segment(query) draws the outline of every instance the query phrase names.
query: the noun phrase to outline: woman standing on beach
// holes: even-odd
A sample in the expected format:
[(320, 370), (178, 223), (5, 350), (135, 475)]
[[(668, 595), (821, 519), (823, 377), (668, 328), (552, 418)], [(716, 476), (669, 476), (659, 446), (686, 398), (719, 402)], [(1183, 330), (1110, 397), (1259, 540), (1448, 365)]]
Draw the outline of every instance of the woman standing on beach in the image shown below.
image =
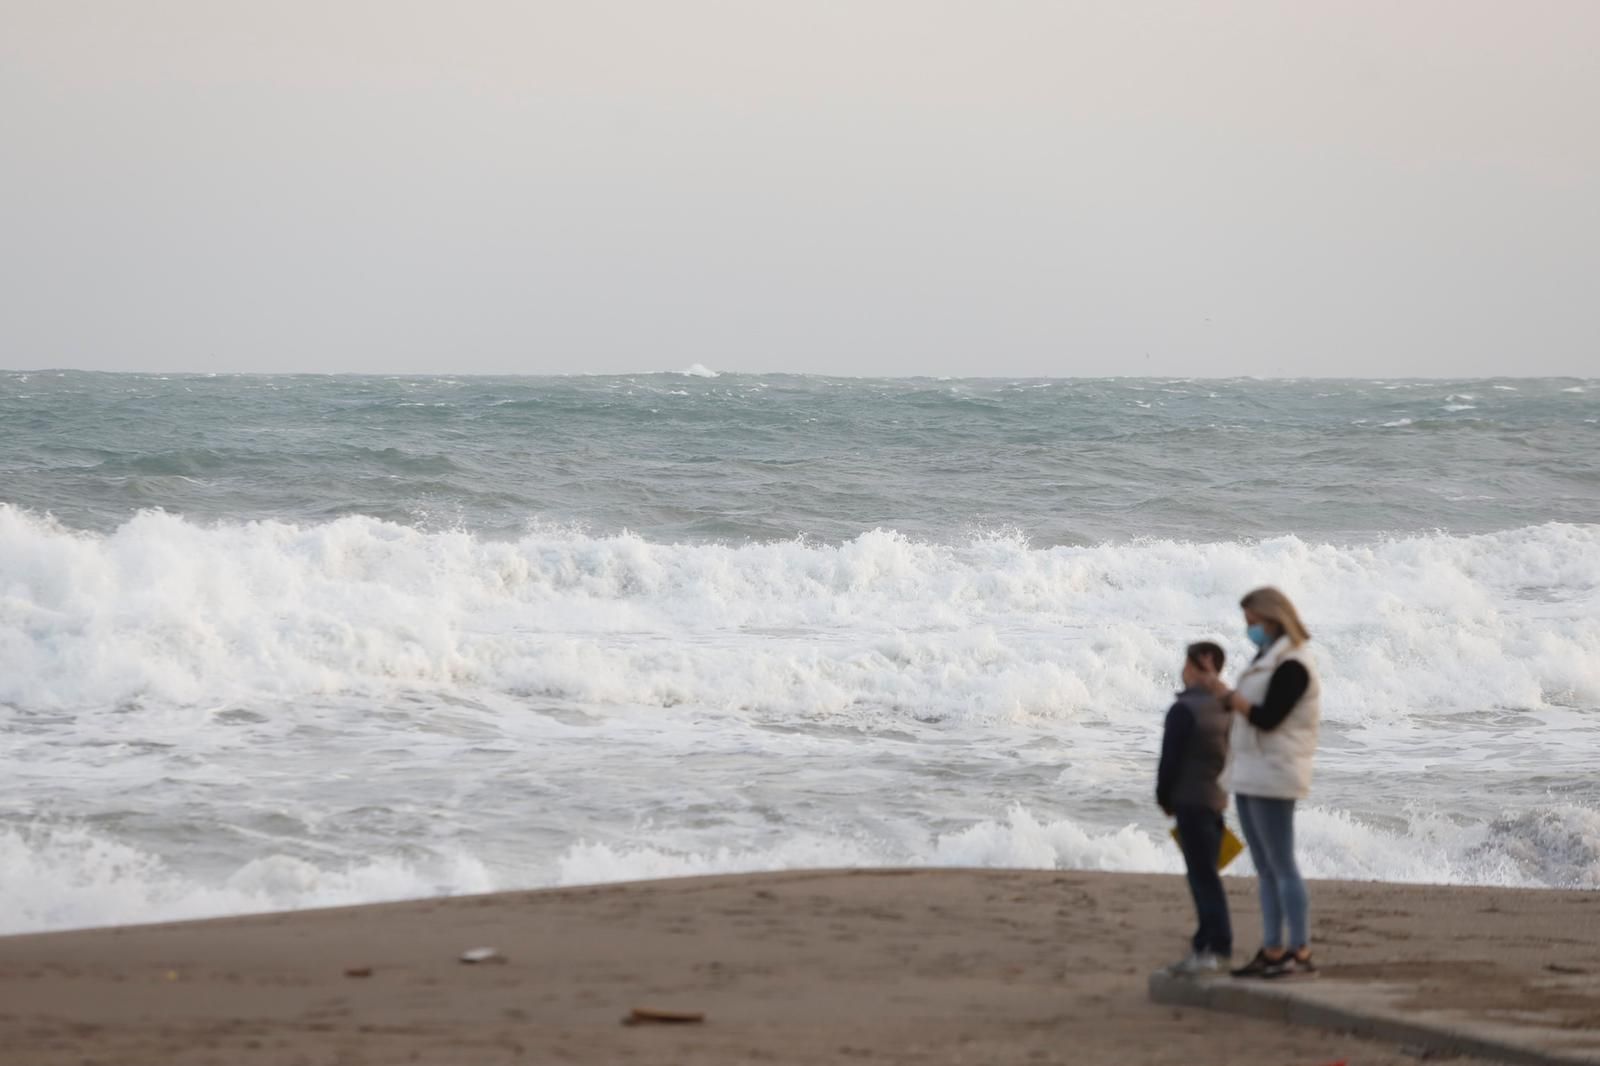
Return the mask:
[(1222, 696), (1233, 716), (1230, 740), (1231, 757), (1225, 780), (1235, 799), (1240, 823), (1257, 870), (1264, 929), (1263, 947), (1248, 964), (1231, 972), (1237, 977), (1284, 977), (1314, 974), (1310, 948), (1307, 892), (1294, 856), (1294, 815), (1296, 802), (1309, 794), (1320, 720), (1320, 683), (1307, 646), (1310, 637), (1291, 601), (1277, 588), (1264, 587), (1248, 593), (1241, 602), (1249, 636), (1259, 652), (1237, 680), (1235, 690)]

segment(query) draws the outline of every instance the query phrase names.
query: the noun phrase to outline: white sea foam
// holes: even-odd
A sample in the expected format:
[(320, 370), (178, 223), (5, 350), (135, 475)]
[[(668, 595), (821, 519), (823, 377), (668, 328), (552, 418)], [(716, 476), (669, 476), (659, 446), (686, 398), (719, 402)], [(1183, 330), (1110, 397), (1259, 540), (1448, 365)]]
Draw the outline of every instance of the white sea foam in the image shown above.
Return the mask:
[[(0, 710), (12, 727), (0, 771), (9, 818), (0, 824), (0, 911), (14, 930), (675, 874), (811, 866), (932, 864), (1175, 870), (1178, 861), (1149, 808), (1154, 739), (1184, 641), (1219, 635), (1239, 654), (1237, 595), (1265, 581), (1289, 588), (1311, 621), (1326, 684), (1327, 735), (1316, 799), (1301, 825), (1311, 875), (1515, 884), (1600, 886), (1600, 821), (1585, 795), (1552, 799), (1547, 781), (1587, 780), (1600, 698), (1600, 526), (1544, 525), (1479, 536), (1420, 535), (1356, 544), (1145, 541), (1036, 549), (1020, 534), (983, 533), (957, 544), (927, 543), (879, 529), (840, 543), (666, 544), (543, 526), (508, 541), (349, 517), (325, 524), (202, 524), (146, 512), (107, 534), (85, 533), (0, 505)], [(119, 805), (144, 836), (60, 814), (74, 796), (105, 796), (79, 811), (89, 819)], [(533, 809), (537, 838), (517, 828)]]
[(7, 873), (0, 881), (0, 933), (199, 918), (242, 913), (373, 902), (445, 894), (492, 891), (500, 887), (477, 860), (461, 854), (424, 866), (394, 858), (328, 867), (280, 854), (268, 854), (213, 877), (202, 878), (179, 870), (156, 855), (79, 825), (39, 825), (0, 830), (0, 865)]
[[(981, 820), (962, 830), (933, 836), (911, 847), (879, 848), (818, 838), (789, 841), (770, 849), (705, 853), (679, 852), (648, 845), (619, 848), (590, 844), (576, 845), (561, 857), (559, 882), (565, 884), (797, 868), (900, 865), (1045, 869), (1081, 869), (1130, 872), (1181, 872), (1182, 858), (1170, 842), (1135, 826), (1096, 831), (1066, 817), (1046, 818), (1022, 807), (1013, 807), (1003, 820)], [(1296, 820), (1300, 862), (1307, 877), (1418, 883), (1492, 884), (1519, 887), (1600, 888), (1600, 812), (1568, 806), (1540, 808), (1484, 824), (1459, 825), (1437, 816), (1418, 818), (1400, 829), (1383, 829), (1344, 813), (1311, 807)], [(1248, 851), (1230, 874), (1254, 875)]]
[[(1132, 825), (1102, 830), (1014, 805), (1001, 820), (978, 820), (964, 828), (911, 840), (844, 838), (806, 832), (763, 846), (700, 851), (659, 841), (618, 846), (579, 840), (541, 864), (496, 872), (480, 858), (458, 853), (423, 863), (392, 858), (324, 866), (276, 853), (208, 879), (186, 874), (153, 855), (81, 827), (47, 825), (0, 832), (0, 856), (8, 875), (0, 884), (0, 933), (166, 920), (513, 889), (809, 868), (916, 866), (1057, 869), (1175, 873), (1183, 869), (1178, 851), (1159, 833)], [(1341, 812), (1310, 807), (1297, 820), (1298, 853), (1303, 871), (1311, 878), (1600, 889), (1600, 812), (1555, 805), (1510, 815), (1486, 824), (1458, 824), (1437, 816), (1417, 818), (1398, 828), (1383, 828)], [(1255, 873), (1247, 852), (1227, 873), (1243, 877)]]
[(689, 367), (679, 372), (682, 376), (687, 376), (705, 378), (715, 378), (720, 376), (719, 372), (710, 369), (699, 363), (694, 363)]
[(1021, 536), (980, 536), (965, 545), (933, 545), (878, 530), (841, 544), (668, 545), (549, 529), (506, 543), (352, 517), (313, 527), (266, 523), (204, 527), (167, 514), (144, 513), (106, 536), (73, 532), (6, 506), (0, 510), (0, 702), (38, 711), (126, 704), (207, 705), (248, 696), (283, 697), (462, 685), (603, 703), (748, 708), (810, 716), (902, 708), (963, 717), (1068, 716), (1093, 707), (1147, 706), (1168, 682), (1174, 641), (1197, 633), (1234, 632), (1239, 591), (1270, 580), (1290, 588), (1317, 625), (1336, 705), (1347, 715), (1600, 700), (1600, 527), (1549, 525), (1478, 537), (1417, 536), (1346, 548), (1282, 537), (1255, 544), (1158, 542), (1033, 550)]

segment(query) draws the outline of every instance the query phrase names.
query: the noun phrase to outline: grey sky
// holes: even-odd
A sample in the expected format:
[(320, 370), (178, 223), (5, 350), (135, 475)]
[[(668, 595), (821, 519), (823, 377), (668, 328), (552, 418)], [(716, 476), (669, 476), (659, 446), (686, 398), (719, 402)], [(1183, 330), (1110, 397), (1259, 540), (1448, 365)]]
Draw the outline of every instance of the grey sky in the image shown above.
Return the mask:
[(549, 373), (684, 368), (884, 374), (1596, 374), (1600, 351), (1600, 3), (1443, 1), (1158, 3), (905, 0), (468, 0), (452, 3), (399, 0), (0, 0), (0, 368)]

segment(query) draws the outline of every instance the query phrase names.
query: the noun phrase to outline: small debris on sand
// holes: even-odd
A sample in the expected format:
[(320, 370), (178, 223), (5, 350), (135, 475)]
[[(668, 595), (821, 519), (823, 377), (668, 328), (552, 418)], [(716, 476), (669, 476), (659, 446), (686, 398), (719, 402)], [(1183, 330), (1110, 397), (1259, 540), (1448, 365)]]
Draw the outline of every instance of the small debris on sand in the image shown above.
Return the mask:
[(705, 1022), (705, 1015), (701, 1012), (693, 1012), (671, 1011), (652, 1008), (633, 1008), (621, 1022), (625, 1025), (658, 1024), (696, 1024)]

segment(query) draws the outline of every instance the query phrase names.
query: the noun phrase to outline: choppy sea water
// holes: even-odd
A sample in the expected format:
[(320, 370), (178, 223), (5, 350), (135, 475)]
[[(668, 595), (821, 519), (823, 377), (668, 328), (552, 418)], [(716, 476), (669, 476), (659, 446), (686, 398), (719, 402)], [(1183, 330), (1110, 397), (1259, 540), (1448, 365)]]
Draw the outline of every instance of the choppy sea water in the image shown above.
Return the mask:
[(1155, 752), (1184, 642), (1212, 636), (1244, 658), (1237, 596), (1266, 581), (1290, 590), (1311, 625), (1326, 682), (1324, 747), (1299, 836), (1312, 876), (1600, 887), (1600, 382), (1589, 380), (1396, 381), (884, 380), (695, 373), (583, 378), (234, 377), (0, 373), (0, 931), (13, 931), (686, 873), (822, 865), (933, 864), (1179, 870), (1151, 796)]

